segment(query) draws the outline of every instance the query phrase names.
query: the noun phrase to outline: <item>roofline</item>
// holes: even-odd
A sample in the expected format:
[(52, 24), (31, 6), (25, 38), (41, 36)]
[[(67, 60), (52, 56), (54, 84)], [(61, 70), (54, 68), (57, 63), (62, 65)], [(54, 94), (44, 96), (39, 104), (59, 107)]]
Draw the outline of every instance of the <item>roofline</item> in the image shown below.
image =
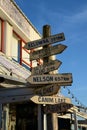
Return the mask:
[(41, 38), (41, 35), (37, 29), (36, 28), (27, 17), (23, 12), (21, 9), (14, 0), (11, 0), (12, 4), (13, 3), (23, 16), (23, 18), (24, 16), (27, 21), (33, 28), (39, 35)]

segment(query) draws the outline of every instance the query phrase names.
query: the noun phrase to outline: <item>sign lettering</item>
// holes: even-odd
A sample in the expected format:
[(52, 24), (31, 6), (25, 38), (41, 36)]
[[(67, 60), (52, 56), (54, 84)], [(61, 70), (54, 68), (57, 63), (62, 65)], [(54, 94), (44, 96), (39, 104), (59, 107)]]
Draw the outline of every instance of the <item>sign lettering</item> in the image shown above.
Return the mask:
[(67, 112), (69, 108), (70, 109), (72, 106), (73, 108), (73, 104), (67, 103), (59, 103), (61, 104), (49, 105), (44, 106), (44, 113), (48, 114), (49, 113), (62, 113), (60, 112), (64, 113), (62, 112)]
[(50, 95), (57, 94), (57, 93), (60, 88), (58, 84), (50, 84), (52, 85), (47, 85), (43, 86), (40, 88), (34, 90), (35, 94), (40, 95), (45, 95), (43, 96)]
[(53, 46), (49, 46), (48, 48), (44, 48), (40, 50), (35, 51), (31, 53), (30, 54), (30, 60), (35, 60), (39, 58), (39, 59), (45, 57), (47, 57), (53, 55), (62, 53), (67, 47), (68, 46), (61, 44), (60, 44)]
[(58, 83), (60, 84), (65, 83), (72, 83), (72, 74), (70, 73), (64, 73), (62, 74), (52, 74), (54, 75), (50, 74), (38, 75), (31, 76), (33, 75), (31, 75), (27, 80), (28, 82), (32, 84), (45, 84)]
[(64, 33), (59, 33), (61, 34), (58, 34), (51, 36), (47, 38), (37, 40), (29, 42), (23, 47), (27, 49), (32, 49), (46, 45), (50, 44), (61, 41), (65, 40)]
[(42, 74), (50, 72), (51, 71), (59, 69), (57, 68), (63, 63), (57, 60), (51, 60), (47, 63), (45, 63), (42, 65), (32, 68), (32, 76), (34, 73), (34, 75), (38, 74)]
[(71, 103), (71, 100), (68, 98), (56, 96), (34, 96), (29, 100), (31, 100), (35, 103), (40, 104), (54, 104), (63, 103), (67, 103), (65, 102)]

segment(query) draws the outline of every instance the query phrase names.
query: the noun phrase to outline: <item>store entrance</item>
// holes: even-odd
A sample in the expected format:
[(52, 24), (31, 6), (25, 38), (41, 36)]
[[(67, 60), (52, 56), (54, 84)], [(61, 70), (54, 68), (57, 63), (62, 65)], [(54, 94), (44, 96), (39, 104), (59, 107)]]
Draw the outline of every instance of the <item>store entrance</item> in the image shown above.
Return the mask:
[(38, 130), (38, 126), (37, 123), (38, 125), (37, 116), (38, 112), (37, 109), (38, 111), (37, 105), (31, 102), (27, 103), (21, 104), (17, 104), (16, 109), (16, 130), (29, 130), (27, 129), (34, 130)]

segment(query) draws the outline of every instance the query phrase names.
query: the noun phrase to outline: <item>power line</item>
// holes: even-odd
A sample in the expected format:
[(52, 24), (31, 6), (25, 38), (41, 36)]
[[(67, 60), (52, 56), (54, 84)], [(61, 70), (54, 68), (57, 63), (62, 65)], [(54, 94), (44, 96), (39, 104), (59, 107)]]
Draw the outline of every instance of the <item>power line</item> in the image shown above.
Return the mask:
[(68, 91), (68, 95), (70, 95), (70, 97), (71, 97), (73, 101), (76, 101), (73, 103), (77, 103), (76, 104), (80, 111), (81, 109), (83, 112), (83, 109), (86, 113), (87, 108), (77, 97), (73, 94), (69, 88), (65, 87), (62, 87)]

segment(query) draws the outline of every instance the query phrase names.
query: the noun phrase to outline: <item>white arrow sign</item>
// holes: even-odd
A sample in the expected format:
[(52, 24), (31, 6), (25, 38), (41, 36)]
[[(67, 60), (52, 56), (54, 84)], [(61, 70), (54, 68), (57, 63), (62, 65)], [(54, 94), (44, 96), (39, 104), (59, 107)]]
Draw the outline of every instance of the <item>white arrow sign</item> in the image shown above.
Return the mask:
[(57, 60), (51, 60), (47, 63), (45, 63), (42, 65), (32, 68), (32, 75), (41, 74), (47, 73), (54, 70), (57, 70), (58, 68), (62, 63), (61, 61)]
[(68, 83), (72, 83), (72, 74), (70, 73), (64, 73), (62, 74), (52, 74), (54, 75), (50, 74), (38, 75), (31, 75), (27, 80), (29, 83), (34, 84), (45, 84), (58, 83), (60, 85), (62, 85), (63, 82), (63, 86), (65, 82), (65, 84)]
[(35, 51), (31, 53), (30, 54), (30, 60), (34, 60), (39, 59), (45, 57), (47, 57), (53, 55), (62, 53), (67, 47), (68, 46), (61, 44), (60, 44), (53, 46), (49, 46), (48, 48), (44, 48), (40, 50)]
[(24, 48), (28, 49), (32, 49), (46, 45), (58, 42), (65, 40), (64, 33), (60, 33), (60, 34), (53, 35), (49, 37), (40, 39), (38, 40), (32, 41), (27, 43), (24, 47)]
[(71, 103), (71, 102), (70, 98), (68, 98), (57, 96), (36, 96), (38, 95), (34, 96), (31, 98), (29, 99), (31, 100), (35, 103), (40, 104), (52, 104), (65, 103)]

